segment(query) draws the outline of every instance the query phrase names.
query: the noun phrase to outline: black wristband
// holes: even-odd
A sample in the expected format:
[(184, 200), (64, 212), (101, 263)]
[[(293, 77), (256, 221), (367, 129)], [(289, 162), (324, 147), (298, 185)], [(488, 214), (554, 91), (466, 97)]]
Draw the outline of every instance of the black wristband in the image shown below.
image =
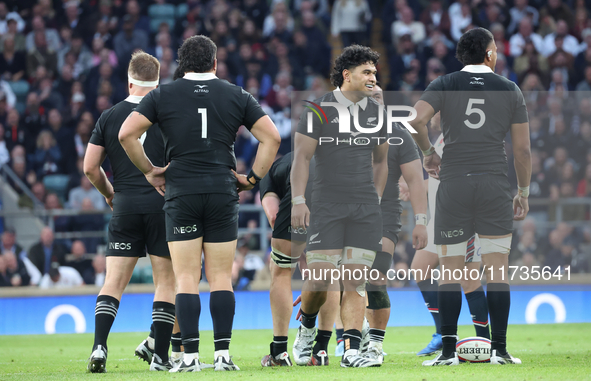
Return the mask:
[[(248, 175), (247, 176), (247, 180), (250, 184), (254, 186), (255, 185), (259, 182), (260, 182), (261, 178), (256, 175), (252, 169), (251, 169)], [(255, 182), (253, 184), (250, 180), (250, 179), (252, 176), (255, 180)]]

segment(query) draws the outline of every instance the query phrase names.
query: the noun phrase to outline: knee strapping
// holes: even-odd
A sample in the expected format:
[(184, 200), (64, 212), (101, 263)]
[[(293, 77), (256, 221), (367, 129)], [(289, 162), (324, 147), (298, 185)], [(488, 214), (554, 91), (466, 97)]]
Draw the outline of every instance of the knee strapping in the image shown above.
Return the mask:
[(271, 258), (278, 267), (283, 268), (292, 268), (296, 266), (294, 265), (298, 262), (299, 258), (294, 258), (289, 255), (283, 253), (277, 249), (273, 247), (272, 246), (271, 257)]
[(494, 238), (484, 238), (480, 237), (481, 254), (500, 253), (505, 254), (509, 254), (511, 246), (512, 236), (506, 236), (508, 237)]

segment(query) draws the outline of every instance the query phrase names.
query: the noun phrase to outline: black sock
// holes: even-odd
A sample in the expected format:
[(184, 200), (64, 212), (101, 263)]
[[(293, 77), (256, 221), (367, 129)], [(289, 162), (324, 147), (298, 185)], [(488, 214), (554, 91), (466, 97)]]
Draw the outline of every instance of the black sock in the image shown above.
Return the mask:
[(453, 356), (453, 354), (456, 350), (457, 334), (457, 324), (461, 309), (462, 301), (462, 295), (461, 286), (459, 283), (439, 285), (438, 301), (441, 325), (441, 330), (443, 346), (442, 352), (443, 356), (448, 358)]
[(509, 284), (501, 283), (489, 283), (487, 286), (487, 299), (491, 325), (492, 336), (491, 345), (491, 351), (496, 349), (501, 355), (506, 354), (506, 336), (508, 321), (510, 306), (510, 288)]
[(153, 339), (155, 338), (154, 324), (152, 323), (150, 327), (150, 330), (149, 337)]
[(181, 352), (181, 346), (182, 344), (181, 333), (179, 332), (175, 333), (173, 333), (171, 339), (172, 352)]
[(283, 352), (287, 352), (288, 337), (286, 336), (273, 336), (273, 342), (271, 343), (271, 347), (270, 351), (272, 356), (275, 357), (283, 353)]
[(434, 321), (437, 333), (441, 334), (440, 315), (438, 305), (438, 282), (434, 280), (428, 279), (418, 282), (417, 284), (421, 292), (426, 305)]
[(322, 350), (327, 351), (329, 342), (332, 334), (332, 331), (324, 330), (318, 330), (315, 340), (316, 340), (316, 343), (313, 348), (313, 353), (317, 353)]
[(117, 299), (107, 295), (99, 295), (96, 300), (95, 315), (95, 335), (93, 349), (100, 345), (107, 348), (107, 339), (118, 310), (119, 302)]
[(170, 303), (159, 301), (155, 301), (153, 304), (152, 317), (154, 329), (155, 344), (154, 351), (164, 363), (168, 360), (169, 345), (175, 320), (175, 305)]
[(370, 341), (375, 342), (383, 343), (384, 338), (385, 334), (385, 330), (370, 328), (369, 333), (370, 337)]
[(228, 350), (229, 348), (232, 332), (233, 320), (235, 312), (235, 302), (234, 293), (231, 291), (215, 291), (210, 294), (210, 310), (213, 322), (215, 351), (222, 350)]
[(199, 353), (199, 320), (201, 309), (200, 294), (177, 294), (175, 303), (176, 309), (176, 314), (181, 331), (182, 343), (185, 353)]
[(313, 314), (308, 314), (301, 310), (301, 321), (303, 326), (310, 329), (310, 328), (314, 328), (316, 325), (316, 320), (318, 313), (319, 312), (317, 312)]
[(349, 350), (350, 349), (354, 349), (359, 350), (360, 347), (361, 337), (362, 339), (360, 330), (352, 329), (344, 332), (343, 336), (345, 343), (345, 351)]
[(490, 336), (488, 322), (488, 309), (486, 296), (481, 285), (479, 288), (472, 292), (465, 294), (477, 336), (490, 339)]
[(336, 336), (337, 344), (343, 341), (343, 337), (344, 329), (340, 328), (342, 329), (336, 329)]

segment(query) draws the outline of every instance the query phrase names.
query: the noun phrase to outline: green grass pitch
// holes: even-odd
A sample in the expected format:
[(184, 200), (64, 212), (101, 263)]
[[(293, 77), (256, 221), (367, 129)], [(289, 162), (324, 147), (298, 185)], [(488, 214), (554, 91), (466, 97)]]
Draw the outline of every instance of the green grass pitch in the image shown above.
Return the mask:
[[(488, 364), (462, 364), (456, 367), (425, 368), (421, 366), (422, 359), (414, 354), (426, 345), (432, 333), (431, 327), (406, 327), (388, 328), (383, 350), (388, 353), (382, 368), (352, 369), (340, 368), (338, 358), (331, 356), (329, 367), (261, 368), (260, 359), (267, 353), (272, 336), (269, 330), (234, 331), (231, 350), (235, 363), (241, 367), (241, 372), (218, 373), (208, 368), (199, 373), (169, 374), (148, 371), (148, 365), (133, 356), (134, 349), (145, 337), (146, 333), (113, 333), (109, 339), (109, 355), (107, 363), (108, 374), (86, 374), (86, 360), (90, 353), (93, 337), (88, 334), (41, 335), (33, 336), (0, 336), (0, 380), (62, 380), (66, 379), (135, 380), (164, 379), (269, 380), (385, 380), (519, 380), (591, 380), (591, 324), (557, 324), (553, 325), (526, 325), (509, 327), (509, 348), (511, 353), (523, 361), (521, 366), (492, 366)], [(213, 351), (213, 339), (211, 330), (201, 333), (201, 358), (206, 362), (212, 363)], [(460, 326), (459, 337), (474, 336), (473, 326)], [(330, 354), (334, 353), (334, 337), (329, 348)], [(295, 329), (290, 334), (290, 346), (295, 336)]]

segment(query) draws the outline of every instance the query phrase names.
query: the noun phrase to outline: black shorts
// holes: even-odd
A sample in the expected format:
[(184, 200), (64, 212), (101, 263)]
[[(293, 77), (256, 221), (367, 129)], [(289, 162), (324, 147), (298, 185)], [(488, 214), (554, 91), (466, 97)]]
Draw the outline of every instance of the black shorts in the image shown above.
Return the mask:
[(106, 256), (143, 257), (148, 253), (156, 256), (169, 257), (170, 255), (165, 235), (165, 218), (164, 213), (154, 213), (150, 214), (135, 214), (113, 215), (109, 223), (108, 230), (108, 241), (107, 245)]
[(238, 231), (238, 214), (239, 210), (238, 197), (228, 194), (195, 194), (179, 196), (166, 201), (164, 207), (166, 214), (166, 240), (170, 242), (190, 240), (202, 237), (204, 242), (229, 242), (237, 239)]
[(379, 205), (365, 204), (348, 204), (315, 202), (312, 207), (310, 218), (310, 226), (308, 230), (308, 239), (307, 250), (325, 250), (342, 249), (347, 246), (374, 251), (381, 251), (382, 217)]
[(291, 193), (289, 193), (281, 199), (278, 212), (276, 218), (272, 235), (272, 238), (288, 240), (288, 241), (305, 242), (307, 237), (306, 230), (302, 229), (297, 231), (293, 229), (291, 225), (291, 211), (292, 207), (291, 198)]
[(400, 204), (391, 205), (390, 203), (386, 202), (382, 202), (381, 206), (381, 210), (383, 223), (382, 236), (389, 239), (396, 245), (399, 239), (398, 235), (401, 230), (401, 215)]
[(438, 245), (455, 244), (467, 241), (476, 233), (486, 236), (502, 236), (513, 233), (513, 216), (512, 197), (510, 185), (506, 176), (496, 175), (472, 175), (452, 178), (441, 182), (437, 191), (434, 236), (434, 243)]

